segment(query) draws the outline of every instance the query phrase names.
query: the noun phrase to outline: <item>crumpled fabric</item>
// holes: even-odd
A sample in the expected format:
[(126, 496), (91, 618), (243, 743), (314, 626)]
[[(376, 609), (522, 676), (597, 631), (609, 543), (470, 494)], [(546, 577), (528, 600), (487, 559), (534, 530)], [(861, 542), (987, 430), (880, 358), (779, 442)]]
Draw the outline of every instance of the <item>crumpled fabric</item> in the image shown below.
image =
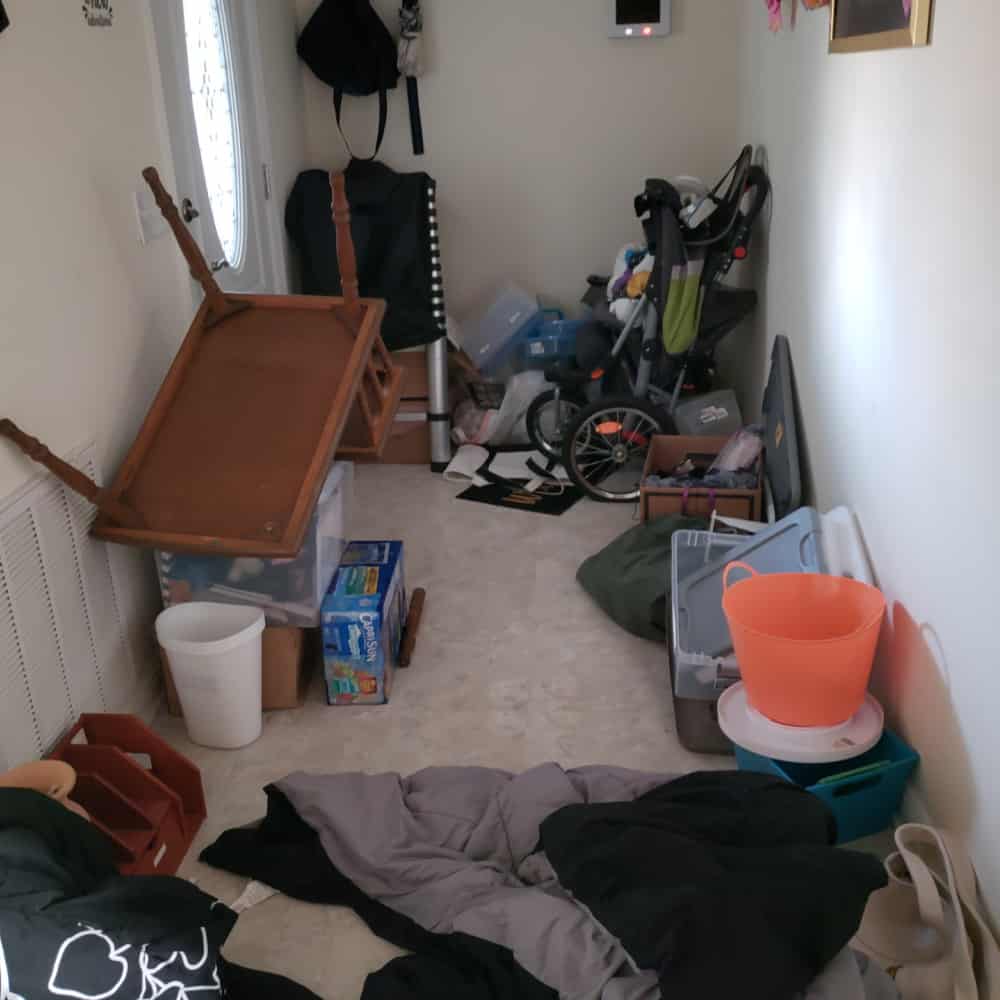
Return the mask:
[(665, 476), (651, 475), (646, 478), (644, 485), (654, 488), (664, 488), (681, 489), (685, 488), (708, 489), (756, 489), (758, 484), (758, 474), (754, 471), (749, 472), (723, 472), (709, 473), (702, 477), (686, 476)]

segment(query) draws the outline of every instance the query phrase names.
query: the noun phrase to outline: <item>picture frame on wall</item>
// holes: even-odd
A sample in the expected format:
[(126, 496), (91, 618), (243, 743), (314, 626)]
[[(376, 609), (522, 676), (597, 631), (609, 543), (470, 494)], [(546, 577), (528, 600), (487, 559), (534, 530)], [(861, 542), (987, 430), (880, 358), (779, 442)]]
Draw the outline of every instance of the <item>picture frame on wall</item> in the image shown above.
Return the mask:
[(829, 52), (834, 53), (863, 52), (884, 49), (919, 47), (929, 45), (932, 0), (831, 0)]

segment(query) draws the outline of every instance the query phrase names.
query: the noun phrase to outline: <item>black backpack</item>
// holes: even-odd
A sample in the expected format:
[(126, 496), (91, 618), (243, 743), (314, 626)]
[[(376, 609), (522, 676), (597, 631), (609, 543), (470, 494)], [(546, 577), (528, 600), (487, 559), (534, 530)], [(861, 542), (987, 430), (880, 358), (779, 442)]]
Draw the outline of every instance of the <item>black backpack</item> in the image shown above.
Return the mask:
[(388, 112), (387, 91), (395, 88), (398, 78), (396, 43), (369, 0), (322, 0), (300, 35), (297, 46), (298, 54), (318, 78), (332, 88), (337, 124), (350, 152), (350, 146), (341, 128), (342, 95), (365, 96), (378, 93), (380, 104), (378, 138), (372, 160), (377, 155), (385, 133)]

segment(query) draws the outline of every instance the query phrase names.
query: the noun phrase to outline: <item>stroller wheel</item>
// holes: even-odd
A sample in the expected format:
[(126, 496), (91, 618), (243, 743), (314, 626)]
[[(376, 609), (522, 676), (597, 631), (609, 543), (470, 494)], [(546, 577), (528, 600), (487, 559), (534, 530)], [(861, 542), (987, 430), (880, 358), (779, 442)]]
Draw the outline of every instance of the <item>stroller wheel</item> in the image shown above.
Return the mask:
[(668, 425), (666, 417), (647, 401), (628, 396), (604, 398), (584, 408), (571, 428), (567, 430), (563, 452), (563, 463), (571, 480), (593, 499), (606, 502), (630, 502), (638, 499), (647, 453), (652, 437), (666, 432)]
[(536, 397), (532, 402), (526, 414), (527, 431), (532, 442), (539, 451), (551, 458), (561, 461), (565, 433), (575, 422), (579, 414), (587, 403), (583, 398), (575, 394), (561, 391), (557, 400), (555, 390), (549, 390)]

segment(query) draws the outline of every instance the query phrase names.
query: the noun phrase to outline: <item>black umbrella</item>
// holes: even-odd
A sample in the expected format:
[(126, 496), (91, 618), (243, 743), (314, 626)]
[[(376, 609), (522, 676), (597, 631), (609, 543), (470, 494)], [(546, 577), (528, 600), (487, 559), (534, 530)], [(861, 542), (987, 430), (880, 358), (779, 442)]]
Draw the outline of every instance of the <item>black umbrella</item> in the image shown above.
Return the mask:
[(406, 78), (413, 150), (415, 155), (423, 155), (424, 145), (417, 79), (422, 70), (422, 39), (423, 21), (419, 0), (403, 0), (399, 13), (401, 30), (398, 52), (398, 70)]

